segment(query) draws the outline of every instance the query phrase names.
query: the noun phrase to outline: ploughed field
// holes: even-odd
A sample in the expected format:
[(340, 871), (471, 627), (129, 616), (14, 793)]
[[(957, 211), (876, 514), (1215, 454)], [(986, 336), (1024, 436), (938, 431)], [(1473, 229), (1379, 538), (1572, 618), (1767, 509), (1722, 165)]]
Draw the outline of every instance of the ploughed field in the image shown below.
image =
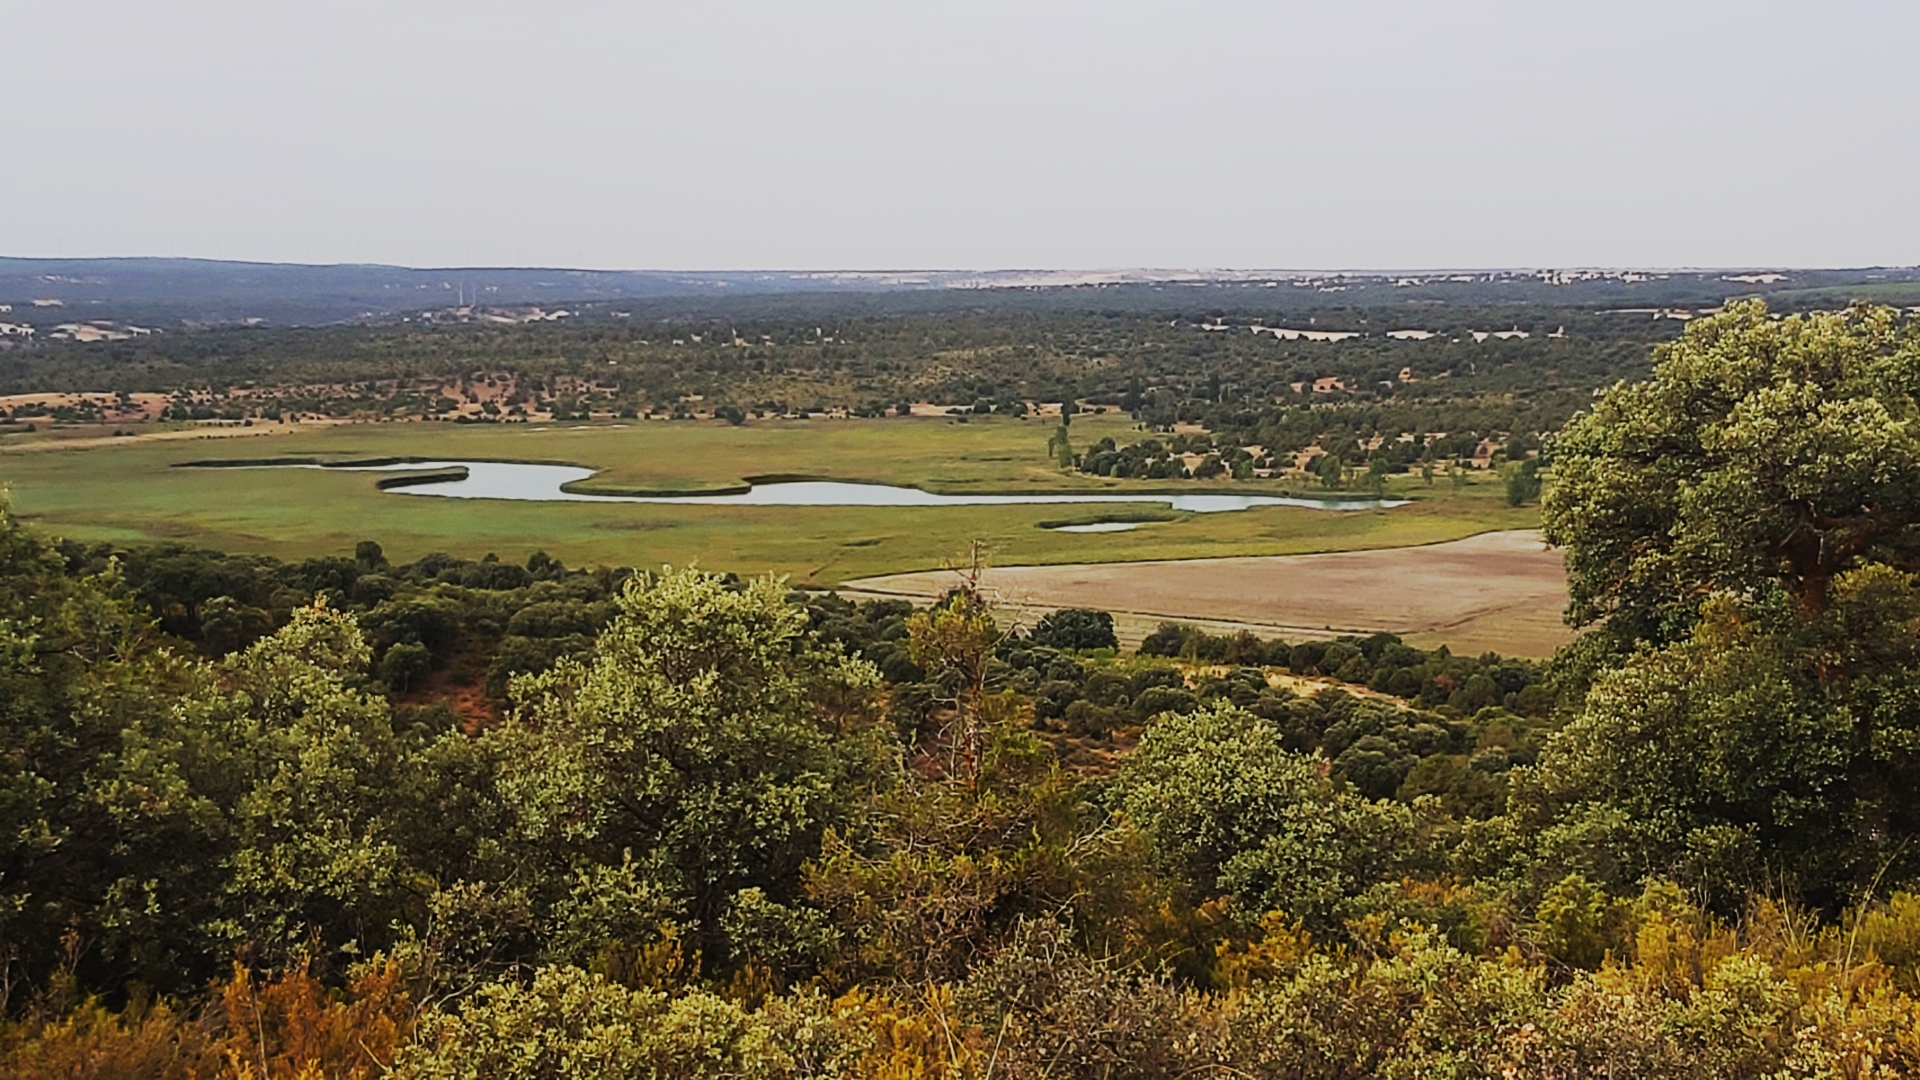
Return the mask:
[[(1217, 633), (1248, 629), (1262, 636), (1296, 639), (1339, 633), (1392, 632), (1422, 647), (1445, 643), (1457, 653), (1495, 651), (1507, 655), (1542, 658), (1573, 635), (1559, 618), (1568, 598), (1561, 554), (1545, 547), (1536, 531), (1511, 529), (1425, 546), (1334, 553), (1098, 564), (992, 567), (983, 575), (986, 586), (1008, 610), (1025, 616), (1070, 605), (1113, 611), (1123, 644), (1132, 647), (1161, 620), (1195, 623)], [(932, 571), (847, 581), (845, 595), (933, 599), (955, 584), (953, 571)]]
[[(1207, 514), (1169, 511), (1164, 502), (1108, 505), (786, 506), (594, 502), (526, 502), (422, 497), (378, 489), (381, 473), (321, 469), (175, 468), (206, 459), (302, 458), (329, 461), (390, 457), (571, 463), (599, 470), (574, 490), (592, 493), (717, 491), (737, 487), (751, 477), (798, 477), (906, 485), (944, 494), (1045, 493), (1320, 494), (1305, 481), (1116, 481), (1058, 470), (1046, 455), (1051, 421), (995, 417), (962, 424), (945, 418), (724, 422), (629, 421), (623, 424), (479, 425), (420, 422), (284, 425), (199, 430), (140, 425), (64, 429), (0, 436), (0, 473), (19, 513), (58, 535), (123, 543), (167, 541), (291, 558), (347, 553), (357, 540), (375, 539), (398, 561), (439, 550), (476, 558), (491, 552), (516, 562), (541, 549), (573, 565), (698, 565), (745, 574), (776, 572), (804, 585), (831, 586), (852, 579), (938, 567), (979, 539), (998, 564), (1077, 564), (1336, 551), (1437, 543), (1495, 529), (1532, 528), (1537, 510), (1507, 508), (1497, 478), (1479, 477), (1462, 489), (1396, 476), (1386, 494), (1415, 501), (1393, 509), (1337, 511), (1280, 506)], [(1123, 415), (1077, 417), (1070, 431), (1077, 448), (1109, 435), (1124, 443), (1143, 437)], [(1117, 517), (1145, 518), (1132, 530), (1076, 534), (1048, 527)]]

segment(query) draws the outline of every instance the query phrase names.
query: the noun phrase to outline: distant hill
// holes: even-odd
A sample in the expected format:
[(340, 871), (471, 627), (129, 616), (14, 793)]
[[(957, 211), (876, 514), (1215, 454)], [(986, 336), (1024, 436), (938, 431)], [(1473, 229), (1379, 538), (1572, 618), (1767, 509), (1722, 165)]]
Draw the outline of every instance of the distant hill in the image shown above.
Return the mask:
[(1225, 270), (782, 272), (607, 271), (548, 268), (417, 268), (364, 264), (312, 265), (159, 258), (41, 259), (0, 257), (0, 302), (13, 308), (0, 322), (32, 312), (35, 324), (106, 317), (154, 324), (263, 322), (280, 325), (381, 321), (406, 313), (454, 308), (572, 307), (604, 310), (628, 302), (650, 313), (756, 307), (877, 313), (987, 307), (1113, 309), (1216, 308), (1223, 312), (1430, 303), (1606, 305), (1716, 304), (1731, 295), (1757, 294), (1831, 304), (1856, 294), (1892, 303), (1920, 304), (1920, 271), (1915, 268), (1844, 270), (1553, 270), (1332, 272)]
[(0, 257), (0, 302), (13, 302), (17, 311), (34, 300), (59, 300), (68, 308), (98, 303), (165, 310), (196, 321), (235, 322), (256, 319), (285, 323), (352, 321), (459, 304), (522, 305), (656, 297), (906, 287), (883, 276), (823, 276), (745, 273), (699, 274), (523, 268), (413, 268), (365, 264), (311, 265), (158, 258), (36, 259)]

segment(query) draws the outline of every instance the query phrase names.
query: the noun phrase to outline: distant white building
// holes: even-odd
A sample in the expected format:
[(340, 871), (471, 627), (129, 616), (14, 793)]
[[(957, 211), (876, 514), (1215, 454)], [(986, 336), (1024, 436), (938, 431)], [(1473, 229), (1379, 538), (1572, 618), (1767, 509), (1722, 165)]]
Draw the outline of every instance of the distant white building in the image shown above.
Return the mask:
[(132, 335), (123, 331), (89, 324), (68, 323), (57, 325), (48, 337), (84, 343), (91, 343), (103, 341), (119, 341), (131, 339)]
[(1358, 332), (1323, 331), (1256, 325), (1250, 328), (1254, 334), (1267, 333), (1271, 334), (1277, 339), (1290, 341), (1299, 340), (1322, 342), (1336, 342), (1363, 336)]

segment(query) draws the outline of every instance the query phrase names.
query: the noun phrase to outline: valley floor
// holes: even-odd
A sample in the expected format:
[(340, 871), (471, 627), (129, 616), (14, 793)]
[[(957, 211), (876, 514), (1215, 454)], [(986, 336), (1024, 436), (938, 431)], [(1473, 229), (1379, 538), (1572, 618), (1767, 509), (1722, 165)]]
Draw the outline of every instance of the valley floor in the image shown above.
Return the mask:
[[(1448, 644), (1456, 653), (1494, 652), (1541, 659), (1574, 635), (1559, 619), (1568, 597), (1560, 553), (1545, 547), (1537, 531), (1509, 529), (1431, 545), (1332, 553), (990, 568), (984, 582), (1008, 611), (1028, 614), (1064, 607), (1085, 607), (1114, 612), (1123, 645), (1131, 648), (1161, 620), (1181, 620), (1221, 633), (1246, 629), (1264, 637), (1299, 638), (1386, 631), (1420, 645)], [(942, 596), (958, 580), (952, 571), (923, 571), (846, 581), (843, 595), (903, 597), (923, 602)]]

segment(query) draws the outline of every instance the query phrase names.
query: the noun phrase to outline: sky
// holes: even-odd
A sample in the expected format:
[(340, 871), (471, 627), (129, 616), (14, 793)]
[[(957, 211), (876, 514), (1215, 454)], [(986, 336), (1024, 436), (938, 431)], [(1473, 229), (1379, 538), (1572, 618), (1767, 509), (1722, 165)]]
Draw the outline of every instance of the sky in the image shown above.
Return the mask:
[(1286, 2), (715, 0), (527, 3), (0, 0), (0, 93), (9, 119), (0, 157), (0, 254), (45, 257), (158, 255), (296, 262), (672, 269), (1803, 267), (1920, 264), (1920, 142), (1911, 125), (1920, 96), (1920, 5), (1909, 1), (1377, 0)]

